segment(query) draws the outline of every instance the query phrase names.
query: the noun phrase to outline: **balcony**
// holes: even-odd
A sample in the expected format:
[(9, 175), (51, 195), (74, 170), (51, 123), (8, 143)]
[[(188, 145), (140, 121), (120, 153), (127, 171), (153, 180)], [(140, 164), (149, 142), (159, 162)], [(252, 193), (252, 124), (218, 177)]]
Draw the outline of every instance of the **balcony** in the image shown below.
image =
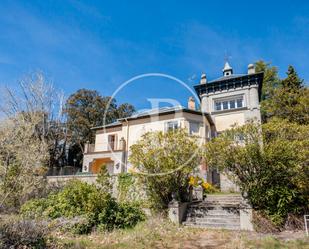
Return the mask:
[(110, 142), (103, 147), (108, 148), (107, 150), (98, 150), (95, 148), (95, 144), (85, 144), (84, 153), (85, 154), (102, 153), (118, 152), (125, 151), (126, 147), (126, 145), (124, 139), (121, 139), (118, 144), (116, 141)]

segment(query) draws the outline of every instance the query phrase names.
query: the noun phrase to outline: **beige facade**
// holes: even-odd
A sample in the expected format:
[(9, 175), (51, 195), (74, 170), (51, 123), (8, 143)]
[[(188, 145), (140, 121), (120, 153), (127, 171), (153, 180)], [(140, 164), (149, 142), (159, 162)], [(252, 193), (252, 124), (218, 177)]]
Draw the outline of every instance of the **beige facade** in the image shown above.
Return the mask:
[[(216, 129), (219, 133), (223, 131), (230, 128), (234, 125), (243, 125), (247, 121), (253, 119), (260, 122), (260, 110), (258, 90), (258, 86), (248, 86), (237, 89), (230, 89), (216, 92), (208, 94), (201, 95), (202, 111), (210, 113), (215, 123)], [(236, 107), (232, 109), (220, 110), (216, 110), (216, 103), (227, 102), (229, 106), (231, 101), (236, 101), (238, 100), (242, 100), (241, 107)]]
[(128, 171), (131, 166), (128, 160), (130, 153), (130, 147), (142, 138), (140, 137), (147, 132), (158, 131), (162, 131), (164, 132), (172, 128), (182, 128), (187, 130), (191, 134), (199, 137), (201, 142), (205, 142), (210, 139), (215, 130), (210, 116), (197, 111), (184, 108), (170, 108), (160, 109), (150, 115), (149, 114), (133, 116), (126, 119), (119, 120), (117, 123), (101, 127), (95, 128), (96, 131), (95, 144), (93, 145), (86, 144), (83, 163), (83, 172), (90, 172), (97, 173), (97, 170), (94, 170), (94, 165), (101, 163), (107, 166), (108, 170), (111, 174), (115, 174)]
[[(96, 130), (95, 145), (86, 145), (85, 150), (83, 164), (83, 172), (87, 172), (98, 173), (99, 168), (104, 164), (111, 174), (115, 174), (128, 171), (131, 166), (128, 160), (130, 153), (130, 147), (138, 141), (146, 132), (157, 131), (161, 131), (165, 132), (169, 129), (183, 128), (187, 130), (189, 134), (198, 136), (202, 143), (206, 142), (214, 136), (219, 133), (230, 128), (235, 125), (242, 125), (251, 119), (260, 122), (261, 119), (259, 103), (263, 77), (263, 73), (256, 73), (252, 64), (248, 65), (248, 74), (238, 75), (233, 74), (233, 68), (226, 62), (223, 72), (223, 76), (218, 79), (207, 82), (206, 74), (202, 74), (200, 84), (194, 87), (201, 101), (201, 111), (196, 111), (194, 99), (191, 97), (188, 103), (188, 109), (182, 107), (164, 108), (137, 114), (127, 118), (118, 120), (116, 123), (100, 127), (93, 128)], [(207, 180), (212, 183), (217, 183), (221, 181), (221, 190), (226, 191), (233, 189), (237, 190), (237, 187), (230, 181), (226, 175), (220, 175), (215, 171), (209, 171), (207, 174)], [(206, 168), (203, 168), (205, 176), (205, 172)]]

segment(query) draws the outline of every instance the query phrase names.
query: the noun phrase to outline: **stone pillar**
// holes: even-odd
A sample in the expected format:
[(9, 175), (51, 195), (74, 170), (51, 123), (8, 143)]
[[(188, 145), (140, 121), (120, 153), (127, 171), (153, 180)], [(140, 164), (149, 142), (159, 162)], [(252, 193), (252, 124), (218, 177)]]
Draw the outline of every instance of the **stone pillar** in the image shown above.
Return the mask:
[(169, 203), (168, 208), (168, 216), (171, 222), (178, 224), (181, 224), (185, 217), (186, 212), (188, 204), (187, 202), (183, 203), (180, 202), (175, 200), (173, 200)]
[(201, 99), (201, 110), (204, 112), (211, 112), (209, 102), (209, 97), (207, 96), (203, 96)]
[(252, 208), (249, 204), (244, 198), (240, 206), (240, 228), (241, 230), (254, 231), (254, 228), (252, 219), (253, 217), (252, 212)]
[(193, 188), (193, 200), (202, 201), (203, 201), (203, 187), (199, 185), (199, 186)]
[(250, 108), (251, 110), (255, 109), (259, 109), (259, 101), (258, 90), (258, 86), (254, 86), (256, 85), (252, 86), (251, 86), (250, 90), (249, 88)]
[(84, 146), (84, 153), (88, 153), (89, 151), (89, 141), (87, 141)]
[(247, 120), (254, 120), (260, 122), (261, 120), (260, 108), (259, 101), (258, 86), (256, 85), (252, 86), (251, 87), (249, 90), (249, 107), (250, 111), (249, 111), (247, 116)]

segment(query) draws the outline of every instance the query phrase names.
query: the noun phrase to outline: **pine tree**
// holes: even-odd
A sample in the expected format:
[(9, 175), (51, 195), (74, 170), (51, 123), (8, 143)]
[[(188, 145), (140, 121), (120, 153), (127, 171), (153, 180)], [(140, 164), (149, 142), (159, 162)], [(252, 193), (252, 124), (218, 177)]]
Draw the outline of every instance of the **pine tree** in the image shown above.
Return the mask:
[(281, 82), (282, 86), (285, 90), (290, 92), (291, 91), (295, 91), (293, 92), (300, 90), (302, 87), (303, 89), (303, 80), (299, 78), (299, 77), (296, 71), (293, 66), (290, 65), (288, 68), (287, 75), (287, 77)]
[(303, 124), (309, 124), (309, 114), (308, 105), (309, 93), (308, 88), (304, 87), (303, 81), (298, 75), (296, 71), (293, 66), (288, 66), (287, 77), (281, 81), (279, 85), (274, 85), (269, 96), (263, 100), (261, 104), (262, 114), (264, 118), (263, 121), (265, 122), (269, 120), (274, 117), (290, 120), (288, 121)]

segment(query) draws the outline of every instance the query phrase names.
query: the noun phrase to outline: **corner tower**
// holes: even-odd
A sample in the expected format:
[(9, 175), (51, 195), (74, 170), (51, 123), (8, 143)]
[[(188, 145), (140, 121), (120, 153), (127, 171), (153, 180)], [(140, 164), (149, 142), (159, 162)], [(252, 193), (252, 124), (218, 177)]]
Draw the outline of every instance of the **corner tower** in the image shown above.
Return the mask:
[[(257, 73), (255, 71), (254, 64), (249, 64), (247, 74), (233, 74), (233, 69), (228, 62), (226, 62), (223, 69), (223, 76), (217, 79), (210, 81), (201, 80), (200, 84), (195, 86), (194, 87), (197, 94), (201, 100), (201, 107), (204, 112), (210, 113), (214, 121), (217, 131), (220, 132), (229, 128), (235, 124), (242, 125), (249, 120), (254, 120), (261, 121), (260, 108), (259, 102), (260, 102), (263, 77), (263, 72)], [(205, 77), (203, 73), (202, 78)]]

